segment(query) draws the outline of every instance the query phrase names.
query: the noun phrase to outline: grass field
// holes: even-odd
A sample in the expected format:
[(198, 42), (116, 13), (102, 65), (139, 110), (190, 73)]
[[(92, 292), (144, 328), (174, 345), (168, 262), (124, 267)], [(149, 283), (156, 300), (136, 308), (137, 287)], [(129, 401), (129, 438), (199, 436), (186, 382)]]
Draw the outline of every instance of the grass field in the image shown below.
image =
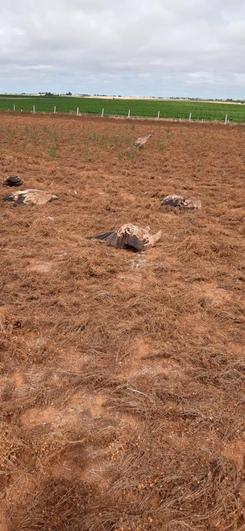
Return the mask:
[(159, 110), (161, 118), (180, 119), (188, 119), (190, 114), (193, 120), (224, 121), (227, 113), (230, 122), (245, 122), (245, 105), (240, 104), (182, 101), (140, 100), (84, 98), (55, 96), (48, 97), (44, 96), (0, 96), (0, 111), (13, 111), (15, 105), (15, 111), (31, 112), (34, 104), (37, 112), (53, 112), (55, 106), (58, 113), (59, 112), (75, 113), (78, 106), (80, 113), (101, 114), (103, 107), (105, 115), (127, 116), (130, 108), (131, 116), (148, 117), (157, 117)]

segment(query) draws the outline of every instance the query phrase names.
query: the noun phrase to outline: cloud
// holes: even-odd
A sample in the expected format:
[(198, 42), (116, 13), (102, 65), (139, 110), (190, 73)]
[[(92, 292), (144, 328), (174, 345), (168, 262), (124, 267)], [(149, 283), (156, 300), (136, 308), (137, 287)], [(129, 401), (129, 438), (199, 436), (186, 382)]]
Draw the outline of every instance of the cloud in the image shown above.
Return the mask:
[(244, 97), (245, 17), (245, 0), (149, 0), (43, 0), (39, 2), (32, 0), (9, 0), (0, 7), (0, 60), (1, 74), (0, 91), (32, 91), (45, 90), (102, 93), (108, 84), (112, 93), (148, 95), (183, 95), (209, 97)]

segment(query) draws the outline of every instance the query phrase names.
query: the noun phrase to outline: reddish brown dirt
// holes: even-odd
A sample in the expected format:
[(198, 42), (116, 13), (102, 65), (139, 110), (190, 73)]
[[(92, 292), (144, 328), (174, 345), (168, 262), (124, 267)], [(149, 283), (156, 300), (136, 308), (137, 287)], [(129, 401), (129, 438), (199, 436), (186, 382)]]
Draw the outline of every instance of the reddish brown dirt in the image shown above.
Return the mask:
[[(23, 179), (26, 187), (46, 189), (59, 195), (59, 200), (42, 207), (14, 205), (1, 201), (7, 189), (0, 190), (1, 237), (0, 344), (0, 527), (1, 531), (107, 531), (111, 530), (224, 531), (242, 531), (245, 525), (244, 440), (244, 394), (242, 336), (244, 270), (242, 264), (242, 237), (245, 128), (209, 125), (150, 124), (154, 134), (143, 151), (137, 151), (132, 147), (135, 139), (149, 132), (149, 123), (40, 116), (2, 116), (0, 127), (0, 161), (1, 179), (17, 174)], [(159, 244), (141, 255), (108, 247), (86, 237), (127, 222), (149, 225), (154, 233), (162, 228), (163, 238)], [(172, 193), (183, 194), (203, 201), (201, 211), (183, 213), (160, 209), (160, 197)]]

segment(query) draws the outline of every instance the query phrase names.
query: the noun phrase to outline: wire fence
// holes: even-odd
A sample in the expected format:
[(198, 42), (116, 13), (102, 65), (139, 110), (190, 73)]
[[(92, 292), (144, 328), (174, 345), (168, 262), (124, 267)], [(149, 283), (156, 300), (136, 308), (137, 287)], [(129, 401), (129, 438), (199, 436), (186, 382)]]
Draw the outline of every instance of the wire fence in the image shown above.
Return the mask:
[(91, 115), (103, 117), (122, 117), (130, 119), (137, 118), (143, 118), (173, 120), (197, 121), (210, 122), (222, 122), (226, 124), (233, 123), (245, 123), (245, 105), (241, 104), (229, 104), (176, 102), (173, 101), (161, 102), (153, 100), (113, 100), (89, 99), (74, 98), (72, 102), (70, 98), (47, 98), (43, 97), (29, 98), (0, 98), (0, 111), (12, 113), (18, 112), (29, 113), (47, 113), (58, 114), (63, 113), (80, 116), (87, 115)]

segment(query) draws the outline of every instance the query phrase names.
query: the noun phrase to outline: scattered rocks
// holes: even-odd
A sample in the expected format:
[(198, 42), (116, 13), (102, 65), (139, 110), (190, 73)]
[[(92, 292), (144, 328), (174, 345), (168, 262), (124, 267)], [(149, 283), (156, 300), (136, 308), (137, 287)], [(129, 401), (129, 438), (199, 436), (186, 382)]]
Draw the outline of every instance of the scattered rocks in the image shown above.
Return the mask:
[(91, 239), (95, 239), (106, 242), (107, 244), (116, 248), (123, 249), (132, 249), (139, 252), (144, 250), (150, 247), (155, 245), (161, 238), (162, 233), (161, 231), (151, 236), (149, 227), (145, 228), (139, 227), (135, 225), (129, 224), (125, 224), (116, 231), (112, 231), (96, 235)]
[(38, 205), (44, 205), (51, 201), (58, 199), (58, 197), (57, 196), (46, 191), (39, 190), (35, 189), (28, 189), (26, 190), (22, 190), (14, 193), (10, 195), (4, 197), (4, 200), (7, 201), (13, 202), (19, 205), (23, 204)]
[(149, 139), (150, 138), (152, 137), (152, 133), (149, 134), (143, 137), (139, 137), (135, 142), (135, 147), (139, 148), (139, 149), (143, 148), (146, 143)]
[(20, 186), (24, 183), (23, 182), (19, 176), (10, 176), (3, 181), (3, 185), (5, 186), (14, 187)]
[(177, 207), (181, 209), (200, 209), (201, 207), (201, 201), (197, 200), (195, 200), (178, 195), (169, 195), (161, 199), (161, 205), (163, 206), (167, 206), (176, 208)]

